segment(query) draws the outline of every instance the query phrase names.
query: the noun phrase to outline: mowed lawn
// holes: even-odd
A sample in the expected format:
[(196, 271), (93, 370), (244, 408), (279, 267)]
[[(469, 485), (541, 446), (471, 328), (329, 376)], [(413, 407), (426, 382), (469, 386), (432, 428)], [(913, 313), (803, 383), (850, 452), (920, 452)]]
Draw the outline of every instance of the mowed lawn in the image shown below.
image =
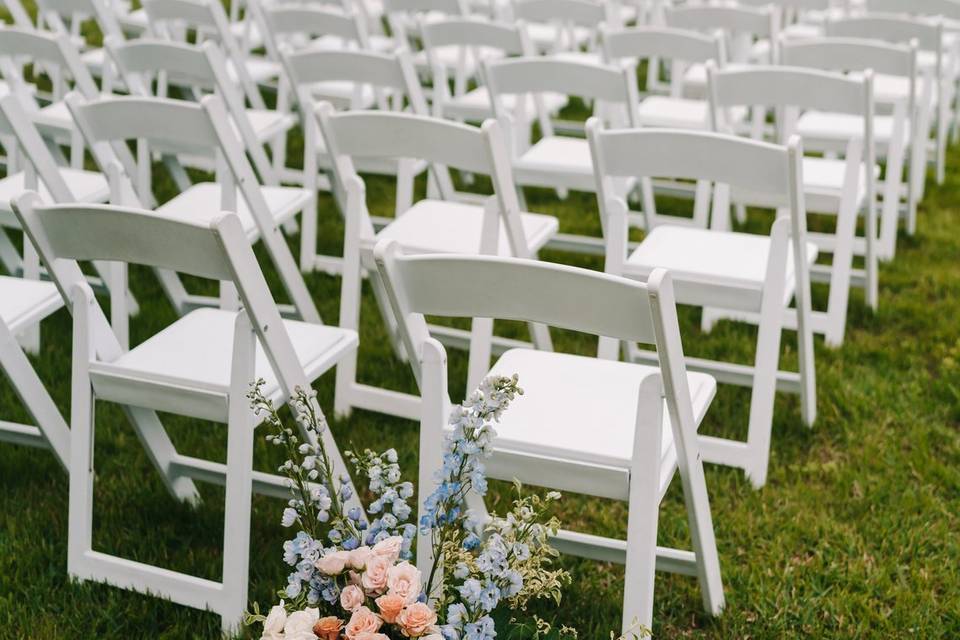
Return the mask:
[[(796, 397), (778, 395), (768, 484), (757, 492), (739, 471), (709, 465), (707, 479), (727, 601), (724, 615), (712, 620), (703, 614), (696, 580), (680, 576), (658, 575), (654, 632), (659, 637), (761, 638), (808, 637), (960, 638), (960, 214), (960, 152), (952, 150), (947, 184), (930, 187), (921, 208), (917, 236), (900, 238), (896, 261), (882, 266), (880, 311), (868, 311), (861, 292), (853, 293), (845, 345), (832, 351), (817, 338), (818, 420), (812, 430), (802, 425)], [(217, 638), (219, 617), (105, 585), (71, 583), (66, 574), (68, 479), (49, 451), (0, 444), (0, 638), (64, 639)], [(216, 580), (221, 577), (223, 489), (202, 484), (203, 505), (196, 510), (171, 500), (118, 406), (98, 403), (96, 429), (95, 548)], [(560, 608), (541, 607), (535, 612), (553, 623), (577, 627), (581, 638), (600, 639), (619, 627), (623, 572), (621, 566), (564, 558), (573, 578)], [(282, 501), (256, 497), (252, 525), (250, 598), (270, 606), (289, 569), (281, 560), (281, 544), (291, 533), (278, 525)], [(359, 410), (348, 419), (332, 421), (341, 448), (397, 448), (408, 478), (416, 479), (417, 424)], [(363, 381), (405, 391), (415, 391), (410, 368), (393, 356), (372, 295), (364, 292), (359, 373)], [(43, 323), (41, 352), (31, 359), (65, 415), (69, 415), (71, 322), (65, 310)], [(687, 354), (751, 361), (756, 331), (723, 322), (708, 336), (699, 331), (699, 311), (685, 308), (680, 315)], [(623, 536), (627, 514), (623, 504), (567, 495), (558, 512), (566, 527)], [(142, 309), (131, 324), (135, 344), (177, 318), (151, 271), (134, 267), (130, 283)], [(563, 231), (600, 234), (596, 202), (590, 194), (573, 194), (563, 202), (548, 192), (527, 193), (530, 209), (559, 216)], [(163, 415), (178, 449), (187, 454), (225, 460), (225, 426)], [(722, 386), (701, 431), (744, 438), (750, 397), (746, 390)], [(681, 493), (676, 482), (661, 509), (660, 544), (689, 545)], [(306, 280), (327, 323), (338, 318), (340, 278), (311, 273)], [(340, 251), (343, 225), (330, 197), (320, 194), (320, 243), (326, 252)], [(394, 196), (391, 181), (373, 178), (367, 189), (374, 214), (390, 215)], [(0, 420), (28, 419), (5, 378), (0, 377)], [(591, 354), (596, 340), (554, 331), (557, 349)], [(451, 391), (456, 401), (464, 395), (466, 356), (451, 351)], [(600, 269), (600, 259), (550, 251), (545, 259)], [(270, 471), (281, 461), (262, 440), (258, 433), (256, 468)], [(333, 375), (326, 375), (317, 386), (324, 409), (332, 409)], [(783, 364), (795, 367), (795, 334), (784, 338)], [(511, 496), (508, 485), (496, 484), (491, 497), (494, 510)], [(770, 216), (752, 212), (746, 228), (763, 233)], [(280, 302), (283, 295), (262, 251), (257, 251)], [(825, 305), (825, 289), (816, 287), (815, 303)], [(524, 335), (509, 324), (499, 331), (505, 335)], [(525, 637), (504, 627), (500, 638)], [(590, 438), (595, 425), (583, 424), (584, 438)], [(210, 283), (193, 283), (194, 288), (211, 290)], [(175, 192), (161, 184), (166, 198)]]

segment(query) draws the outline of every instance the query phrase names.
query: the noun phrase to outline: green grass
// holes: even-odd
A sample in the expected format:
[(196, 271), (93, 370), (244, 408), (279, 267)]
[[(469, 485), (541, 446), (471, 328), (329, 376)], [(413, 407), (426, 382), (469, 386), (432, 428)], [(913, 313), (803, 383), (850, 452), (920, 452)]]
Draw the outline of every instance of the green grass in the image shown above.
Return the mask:
[[(880, 311), (869, 312), (859, 291), (853, 294), (844, 347), (830, 351), (817, 339), (818, 419), (812, 431), (801, 424), (796, 397), (778, 395), (768, 485), (756, 492), (737, 470), (709, 466), (706, 473), (728, 604), (721, 618), (704, 616), (695, 579), (658, 574), (654, 632), (660, 637), (761, 638), (802, 637), (883, 637), (954, 638), (960, 636), (960, 339), (960, 176), (951, 173), (944, 187), (931, 186), (921, 209), (918, 235), (900, 239), (896, 261), (882, 266)], [(0, 443), (0, 638), (218, 638), (218, 617), (105, 585), (73, 583), (66, 575), (67, 477), (49, 452)], [(196, 511), (171, 500), (118, 407), (100, 403), (97, 407), (94, 547), (100, 550), (214, 579), (221, 575), (223, 490), (201, 484), (204, 505)], [(623, 568), (590, 561), (563, 559), (575, 579), (558, 611), (542, 607), (536, 613), (555, 623), (578, 627), (582, 638), (605, 638), (619, 623)], [(286, 580), (280, 545), (288, 533), (278, 525), (283, 502), (256, 496), (252, 525), (250, 598), (266, 606)], [(342, 447), (396, 448), (409, 475), (415, 476), (417, 424), (361, 411), (332, 426)], [(413, 392), (411, 370), (392, 355), (377, 310), (367, 291), (362, 316), (360, 376), (363, 381)], [(71, 325), (66, 310), (43, 323), (42, 350), (32, 361), (64, 413), (68, 416)], [(698, 311), (683, 309), (681, 329), (687, 354), (750, 361), (755, 331), (723, 322), (708, 336), (698, 330)], [(567, 526), (600, 534), (623, 535), (626, 515), (623, 504), (568, 495), (558, 513)], [(151, 272), (135, 267), (130, 283), (143, 309), (131, 324), (134, 344), (176, 318)], [(548, 192), (528, 193), (530, 209), (559, 216), (562, 230), (600, 234), (594, 197), (580, 193), (561, 202)], [(180, 451), (221, 461), (225, 459), (225, 426), (163, 416)], [(743, 438), (750, 398), (743, 389), (722, 387), (701, 431)], [(689, 545), (680, 491), (674, 486), (661, 509), (660, 544)], [(337, 320), (339, 279), (315, 274), (305, 278), (326, 321)], [(321, 194), (321, 247), (331, 253), (340, 249), (343, 227), (330, 199)], [(388, 214), (394, 198), (390, 181), (373, 178), (368, 184), (373, 213)], [(7, 381), (0, 376), (0, 417), (10, 420), (28, 419)], [(451, 355), (451, 392), (456, 400), (464, 393), (466, 357), (454, 351)], [(558, 349), (588, 354), (596, 343), (567, 333), (553, 332)], [(544, 259), (599, 269), (599, 260), (546, 251)], [(259, 440), (255, 467), (269, 472), (280, 460)], [(332, 375), (317, 382), (323, 407), (332, 407)], [(784, 363), (795, 365), (795, 335), (784, 336)], [(762, 232), (770, 219), (752, 214), (747, 227)], [(494, 485), (493, 508), (510, 495), (507, 486)], [(951, 167), (960, 163), (960, 151), (951, 151)], [(825, 303), (824, 291), (817, 288), (815, 302)]]

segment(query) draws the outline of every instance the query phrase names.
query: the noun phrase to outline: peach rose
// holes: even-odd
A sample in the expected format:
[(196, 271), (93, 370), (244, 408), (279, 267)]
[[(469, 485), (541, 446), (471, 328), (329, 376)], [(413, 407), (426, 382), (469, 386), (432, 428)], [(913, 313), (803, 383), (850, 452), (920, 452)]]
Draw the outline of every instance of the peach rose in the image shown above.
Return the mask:
[(320, 558), (316, 561), (315, 566), (320, 572), (328, 576), (333, 576), (338, 575), (343, 572), (349, 556), (349, 552), (340, 550), (326, 555)]
[(378, 633), (361, 633), (355, 637), (355, 640), (390, 640), (388, 636), (384, 634)]
[(387, 558), (391, 564), (396, 563), (399, 558), (403, 543), (403, 538), (399, 536), (394, 536), (386, 538), (375, 545), (371, 551), (374, 556)]
[(341, 591), (340, 598), (341, 606), (347, 611), (353, 612), (361, 606), (363, 605), (365, 596), (362, 590), (358, 586), (352, 585), (348, 585)]
[(361, 546), (349, 552), (349, 556), (347, 564), (349, 568), (357, 570), (363, 570), (369, 557), (371, 554), (371, 549), (366, 546)]
[(312, 629), (313, 633), (321, 640), (337, 640), (344, 623), (344, 621), (334, 616), (328, 616), (319, 619), (314, 625)]
[(435, 625), (437, 621), (437, 615), (429, 606), (423, 603), (416, 602), (403, 609), (397, 618), (397, 623), (401, 628), (404, 634), (409, 637), (415, 638), (423, 635)]
[(387, 573), (392, 563), (383, 557), (377, 556), (372, 556), (367, 562), (365, 570), (361, 578), (363, 588), (369, 593), (381, 593), (386, 589)]
[(388, 623), (394, 623), (398, 615), (406, 604), (405, 600), (402, 596), (394, 594), (389, 594), (380, 597), (375, 600), (380, 612), (381, 617)]
[(408, 562), (404, 561), (390, 568), (387, 573), (387, 581), (388, 593), (401, 596), (407, 604), (411, 604), (417, 600), (421, 589), (421, 573), (417, 568)]
[(347, 638), (351, 640), (357, 640), (360, 634), (373, 634), (377, 632), (382, 624), (382, 619), (365, 606), (360, 606), (352, 615), (345, 628), (344, 632)]

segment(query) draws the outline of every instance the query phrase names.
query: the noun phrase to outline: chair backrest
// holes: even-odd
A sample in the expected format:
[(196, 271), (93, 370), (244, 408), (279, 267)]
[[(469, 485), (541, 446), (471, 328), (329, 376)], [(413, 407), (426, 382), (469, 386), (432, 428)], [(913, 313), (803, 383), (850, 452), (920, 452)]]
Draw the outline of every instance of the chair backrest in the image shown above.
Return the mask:
[[(78, 94), (69, 94), (66, 101), (72, 115), (102, 170), (122, 183), (115, 191), (114, 201), (127, 204), (131, 194), (136, 207), (148, 201), (152, 178), (150, 174), (151, 149), (169, 153), (206, 153), (215, 148), (217, 177), (221, 195), (220, 210), (237, 211), (236, 193), (243, 198), (260, 232), (261, 237), (288, 293), (302, 318), (307, 321), (320, 322), (320, 316), (290, 253), (289, 249), (271, 214), (258, 180), (232, 127), (227, 109), (217, 95), (209, 95), (201, 99), (200, 104), (152, 97), (109, 97), (86, 102)], [(134, 166), (118, 157), (117, 148), (126, 148), (126, 143), (132, 140), (137, 142), (138, 161)]]
[[(235, 284), (243, 304), (241, 312), (247, 315), (285, 394), (290, 396), (296, 387), (306, 384), (305, 376), (237, 214), (225, 213), (205, 223), (158, 214), (147, 210), (106, 205), (64, 205), (42, 206), (36, 193), (28, 193), (16, 200), (14, 210), (65, 300), (71, 302), (76, 287), (88, 287), (77, 262), (91, 260), (104, 260), (167, 269)], [(117, 355), (111, 347), (109, 336), (113, 335), (99, 306), (92, 302), (96, 310), (93, 338), (108, 347), (97, 351), (102, 358), (111, 359)]]
[[(618, 272), (627, 254), (626, 221), (627, 203), (614, 187), (615, 180), (625, 178), (667, 178), (709, 182), (727, 185), (747, 199), (747, 204), (788, 211), (795, 255), (805, 255), (806, 219), (802, 174), (802, 145), (796, 136), (785, 146), (725, 134), (684, 130), (658, 129), (604, 130), (598, 119), (591, 119), (587, 125), (600, 208), (606, 218), (607, 258), (608, 271)], [(760, 299), (744, 300), (745, 310), (758, 311)], [(648, 218), (651, 229), (655, 221)]]
[[(425, 316), (460, 318), (487, 318), (541, 323), (555, 327), (604, 337), (650, 344), (657, 344), (657, 331), (650, 285), (576, 267), (531, 260), (485, 256), (436, 255), (404, 255), (396, 242), (380, 242), (375, 249), (375, 257), (417, 381), (421, 381), (420, 357), (430, 336)], [(674, 326), (669, 332), (679, 341), (679, 330)], [(473, 292), (479, 290), (490, 291), (490, 295), (477, 296)]]
[[(223, 52), (217, 44), (209, 41), (199, 45), (147, 37), (135, 40), (123, 41), (109, 37), (104, 43), (131, 95), (167, 97), (167, 85), (175, 85), (189, 93), (198, 101), (205, 92), (214, 92), (221, 96), (237, 128), (246, 149), (263, 181), (268, 184), (279, 183), (273, 167), (247, 116), (243, 94), (231, 80)], [(158, 91), (155, 95), (151, 89), (156, 78)]]
[(952, 20), (960, 20), (960, 3), (956, 0), (911, 0), (907, 2), (900, 0), (867, 0), (866, 7), (869, 12), (875, 12), (898, 13), (908, 15), (937, 16)]
[(517, 0), (512, 3), (513, 18), (529, 22), (569, 24), (596, 29), (604, 22), (613, 27), (617, 24), (619, 16), (616, 10), (618, 6), (616, 2), (585, 0)]
[(454, 46), (497, 50), (507, 56), (534, 55), (534, 51), (522, 23), (500, 23), (477, 17), (452, 17), (433, 20), (421, 20), (420, 30), (425, 50), (429, 53), (432, 48)]
[[(350, 199), (358, 196), (349, 185), (360, 181), (353, 164), (353, 158), (415, 159), (427, 161), (434, 170), (458, 169), (492, 177), (494, 194), (490, 201), (499, 214), (514, 255), (526, 258), (528, 250), (520, 217), (520, 207), (513, 185), (506, 145), (498, 123), (490, 119), (480, 128), (429, 116), (375, 111), (359, 111), (336, 113), (330, 103), (322, 103), (317, 110), (317, 117), (329, 151), (333, 157), (337, 178), (347, 192), (348, 206), (363, 207), (355, 212), (368, 219), (365, 201), (352, 203)], [(444, 181), (438, 181), (442, 197), (453, 200), (455, 193), (444, 193)], [(478, 250), (485, 249), (478, 238)], [(365, 232), (372, 229), (366, 222)]]
[(703, 64), (712, 59), (721, 68), (726, 62), (726, 53), (723, 36), (719, 34), (707, 34), (697, 31), (657, 26), (638, 26), (613, 30), (601, 27), (601, 41), (605, 59), (609, 61), (625, 60), (647, 60), (646, 75), (646, 85), (649, 89), (655, 87), (659, 78), (660, 66), (654, 62), (664, 61), (671, 63), (670, 84), (670, 93), (676, 97), (682, 96), (685, 68), (690, 64)]
[(868, 69), (880, 74), (915, 78), (917, 69), (916, 46), (894, 45), (878, 41), (854, 38), (818, 38), (806, 40), (782, 40), (780, 44), (780, 64), (848, 72), (862, 72)]
[[(619, 111), (623, 121), (614, 123), (623, 126), (639, 126), (638, 106), (639, 102), (635, 64), (626, 62), (615, 65), (604, 65), (545, 57), (523, 57), (494, 61), (486, 61), (483, 68), (495, 116), (500, 120), (511, 119), (511, 112), (504, 101), (504, 96), (511, 95), (539, 94), (553, 92), (597, 101), (595, 108), (600, 107), (612, 117)], [(549, 119), (540, 114), (541, 126), (549, 128)], [(515, 104), (524, 105), (527, 101), (518, 99)], [(552, 135), (552, 130), (545, 130), (543, 135)]]
[(0, 71), (15, 94), (19, 96), (24, 107), (30, 112), (37, 110), (37, 103), (23, 76), (22, 69), (26, 63), (39, 64), (46, 72), (53, 72), (60, 77), (54, 79), (54, 98), (58, 100), (63, 91), (63, 73), (73, 78), (74, 89), (89, 97), (97, 96), (98, 90), (89, 72), (80, 59), (79, 53), (66, 33), (56, 33), (2, 26), (0, 30)]
[(943, 50), (943, 25), (941, 21), (933, 21), (888, 14), (870, 14), (862, 16), (857, 16), (825, 21), (825, 33), (827, 37), (875, 39), (890, 43), (909, 45), (912, 41), (916, 41), (920, 49), (933, 52), (940, 56)]
[(217, 0), (144, 0), (142, 4), (147, 14), (150, 33), (168, 39), (185, 40), (187, 30), (196, 30), (198, 41), (212, 37), (220, 43), (227, 58), (233, 61), (234, 71), (244, 89), (244, 93), (255, 109), (265, 109), (266, 105), (244, 62), (246, 58), (231, 30), (229, 20), (221, 3)]
[(665, 24), (670, 27), (713, 33), (719, 31), (723, 34), (727, 42), (726, 51), (731, 61), (741, 63), (748, 62), (750, 49), (755, 39), (768, 39), (772, 42), (777, 36), (779, 29), (779, 13), (771, 6), (757, 7), (722, 5), (709, 5), (689, 6), (665, 8)]
[(833, 0), (739, 0), (738, 4), (749, 6), (774, 6), (781, 10), (802, 11), (826, 11), (833, 7)]
[(81, 35), (81, 24), (88, 19), (94, 19), (104, 36), (122, 37), (123, 32), (113, 7), (108, 3), (112, 0), (37, 0), (37, 6), (38, 14), (55, 32), (68, 33), (76, 37)]
[(366, 85), (373, 87), (375, 91), (384, 90), (407, 98), (414, 113), (425, 114), (429, 111), (409, 53), (401, 48), (394, 55), (367, 51), (347, 51), (307, 50), (291, 53), (286, 51), (281, 57), (299, 104), (303, 116), (311, 111), (314, 100), (310, 90), (312, 85), (325, 82), (352, 82), (359, 86)]
[(864, 144), (871, 144), (873, 125), (873, 74), (868, 70), (863, 77), (852, 77), (839, 73), (801, 67), (773, 66), (753, 66), (741, 69), (719, 70), (710, 66), (708, 70), (708, 94), (711, 104), (712, 124), (715, 131), (727, 130), (729, 124), (721, 121), (722, 114), (731, 107), (765, 106), (775, 108), (781, 143), (786, 142), (793, 133), (791, 122), (787, 122), (787, 111), (814, 110), (862, 116), (864, 125), (862, 135)]
[(301, 48), (294, 45), (299, 37), (303, 40), (299, 43), (311, 47), (311, 41), (316, 38), (334, 38), (342, 48), (369, 49), (368, 33), (359, 13), (347, 12), (331, 6), (295, 4), (265, 5), (258, 0), (250, 2), (250, 8), (263, 33), (264, 46), (270, 58), (281, 61), (281, 47)]

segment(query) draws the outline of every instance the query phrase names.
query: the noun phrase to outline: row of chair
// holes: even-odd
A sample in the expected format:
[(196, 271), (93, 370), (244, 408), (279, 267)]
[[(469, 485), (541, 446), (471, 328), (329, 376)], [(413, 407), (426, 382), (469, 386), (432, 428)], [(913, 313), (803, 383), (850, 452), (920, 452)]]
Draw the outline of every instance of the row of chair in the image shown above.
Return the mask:
[[(0, 234), (2, 366), (37, 426), (0, 423), (2, 439), (49, 446), (71, 475), (69, 572), (214, 610), (230, 629), (246, 606), (251, 491), (285, 495), (281, 479), (252, 471), (252, 425), (245, 394), (251, 380), (263, 376), (276, 403), (336, 366), (336, 414), (360, 408), (421, 420), (421, 487), (429, 484), (448, 410), (443, 345), (469, 349), (469, 386), (488, 373), (519, 373), (527, 392), (503, 422), (490, 475), (630, 502), (627, 542), (563, 530), (555, 543), (565, 552), (627, 563), (623, 623), (652, 622), (655, 568), (699, 576), (707, 611), (719, 614), (724, 597), (701, 461), (742, 467), (757, 488), (766, 480), (776, 390), (798, 393), (805, 423), (817, 416), (813, 334), (841, 345), (851, 287), (863, 288), (868, 306), (878, 305), (878, 261), (893, 259), (899, 219), (913, 232), (928, 159), (940, 164), (949, 126), (955, 128), (956, 53), (940, 20), (831, 14), (806, 23), (813, 11), (704, 6), (626, 8), (611, 2), (514, 2), (509, 24), (471, 15), (477, 5), (389, 0), (381, 8), (390, 31), (379, 29), (368, 4), (336, 9), (248, 2), (227, 12), (210, 0), (147, 0), (141, 38), (128, 39), (137, 13), (89, 0), (62, 6), (43, 0), (39, 23), (0, 29), (0, 68), (8, 94), (0, 100), (0, 134), (7, 152), (7, 177), (0, 181), (0, 225), (25, 230), (24, 250)], [(121, 403), (173, 497), (197, 501), (196, 480), (227, 486), (223, 582), (204, 580), (97, 552), (92, 545), (93, 400)], [(361, 284), (367, 276), (399, 358), (410, 360), (420, 396), (363, 385), (356, 377)], [(39, 322), (65, 305), (74, 316), (73, 394), (69, 428), (23, 353), (37, 347)], [(753, 366), (683, 357), (675, 304), (702, 307), (704, 330), (725, 317), (759, 326)], [(524, 187), (596, 193), (603, 238), (560, 234), (556, 217), (527, 211)], [(140, 309), (129, 289), (126, 262), (151, 266), (180, 318), (131, 349), (128, 322)], [(226, 465), (179, 454), (156, 414), (170, 412), (229, 425)], [(752, 389), (746, 442), (696, 435), (719, 382)], [(676, 470), (682, 479), (694, 552), (656, 547), (657, 508)], [(317, 256), (317, 191), (331, 189), (345, 221), (343, 256)], [(342, 276), (339, 327), (324, 326), (301, 272), (319, 269)], [(554, 353), (548, 325), (600, 335), (597, 359)], [(536, 255), (547, 246), (601, 253), (607, 275), (539, 262)], [(371, 216), (363, 175), (394, 175), (398, 190), (393, 219)], [(732, 231), (748, 206), (775, 211), (769, 236)], [(261, 242), (291, 304), (276, 304), (250, 245)], [(103, 49), (78, 50), (76, 24), (92, 16), (106, 36)], [(734, 16), (767, 20), (741, 41), (709, 21)], [(528, 322), (531, 344), (494, 336), (494, 318)], [(800, 371), (779, 370), (783, 330), (796, 330)], [(287, 167), (286, 136), (299, 123), (306, 144), (301, 168)], [(220, 281), (218, 297), (189, 293), (180, 274)], [(560, 119), (576, 98), (585, 99), (594, 116), (583, 126)], [(153, 182), (158, 160), (180, 192), (163, 202)], [(472, 317), (471, 331), (426, 325), (426, 316)], [(811, 280), (830, 284), (826, 310), (812, 310)], [(665, 195), (692, 199), (692, 215), (670, 211), (657, 201)], [(469, 191), (477, 175), (490, 176), (491, 196)], [(826, 231), (807, 231), (808, 213), (827, 216)], [(300, 231), (299, 265), (283, 236)], [(415, 201), (414, 179), (426, 174), (427, 198)], [(637, 85), (636, 59), (647, 63), (646, 92)], [(191, 169), (213, 171), (213, 182), (192, 182)], [(663, 61), (671, 61), (665, 95), (659, 95)], [(103, 312), (93, 291), (109, 294), (110, 316)], [(39, 72), (51, 81), (52, 92), (31, 82)], [(324, 443), (345, 472), (330, 432)], [(641, 243), (630, 241), (632, 226), (646, 231)], [(589, 395), (574, 386), (591, 380)]]

